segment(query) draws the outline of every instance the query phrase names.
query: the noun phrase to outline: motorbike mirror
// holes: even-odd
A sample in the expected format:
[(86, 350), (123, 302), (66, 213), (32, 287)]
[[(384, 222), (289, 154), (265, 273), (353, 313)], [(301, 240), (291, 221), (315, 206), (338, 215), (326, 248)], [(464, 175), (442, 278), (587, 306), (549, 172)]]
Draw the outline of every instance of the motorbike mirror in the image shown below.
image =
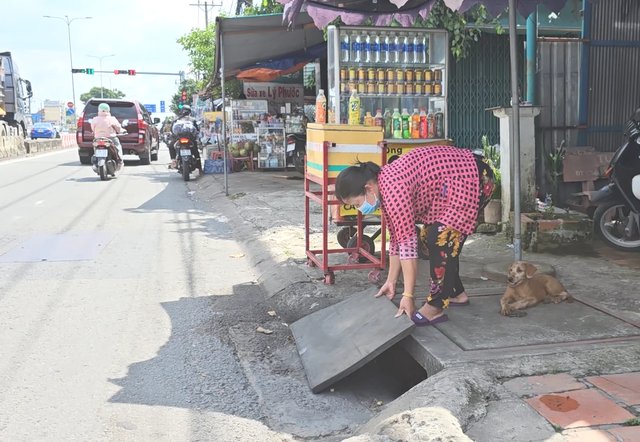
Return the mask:
[(155, 124), (161, 123), (159, 122), (161, 121), (160, 118), (157, 117), (153, 119), (154, 123)]
[(129, 121), (130, 120), (126, 119), (124, 120), (123, 121), (121, 125), (123, 126), (125, 126), (129, 125)]

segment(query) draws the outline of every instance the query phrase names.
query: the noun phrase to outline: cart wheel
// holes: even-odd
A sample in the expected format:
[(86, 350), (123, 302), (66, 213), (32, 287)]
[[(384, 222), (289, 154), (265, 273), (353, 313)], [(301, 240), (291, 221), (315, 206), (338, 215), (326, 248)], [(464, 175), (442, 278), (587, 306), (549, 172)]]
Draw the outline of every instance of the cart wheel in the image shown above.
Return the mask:
[(309, 259), (307, 263), (308, 266), (311, 267), (315, 267), (315, 262), (313, 260)]
[[(425, 241), (422, 237), (422, 230), (420, 227), (416, 226), (416, 232), (418, 240), (418, 254), (421, 259), (425, 260), (429, 260), (429, 251), (426, 245)], [(426, 236), (426, 231), (425, 234)]]
[(348, 263), (351, 264), (359, 264), (360, 262), (360, 256), (359, 254), (354, 252), (355, 253), (351, 253), (348, 258)]
[(335, 275), (334, 273), (330, 273), (325, 275), (325, 284), (329, 285), (333, 285), (335, 282)]
[(342, 248), (347, 248), (350, 239), (357, 233), (357, 229), (353, 227), (342, 227), (337, 234), (337, 238), (338, 242)]
[[(375, 253), (375, 244), (373, 240), (367, 235), (362, 234), (362, 248), (373, 256)], [(357, 235), (351, 238), (347, 244), (347, 248), (355, 248), (357, 244)], [(363, 256), (359, 256), (359, 263), (364, 263), (369, 262), (367, 258)]]
[(380, 282), (381, 278), (381, 274), (379, 270), (374, 270), (368, 273), (368, 279), (371, 283), (375, 284), (377, 284)]

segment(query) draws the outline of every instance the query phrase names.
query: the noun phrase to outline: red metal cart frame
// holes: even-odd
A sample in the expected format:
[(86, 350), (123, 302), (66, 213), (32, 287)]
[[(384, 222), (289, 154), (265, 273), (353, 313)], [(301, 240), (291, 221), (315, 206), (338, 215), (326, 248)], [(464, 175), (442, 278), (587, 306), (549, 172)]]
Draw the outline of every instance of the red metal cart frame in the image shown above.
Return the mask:
[[(378, 283), (381, 278), (380, 270), (386, 268), (386, 224), (383, 216), (380, 224), (381, 232), (381, 247), (379, 260), (362, 247), (363, 223), (363, 214), (357, 213), (357, 235), (356, 247), (352, 248), (329, 249), (328, 242), (330, 218), (330, 206), (342, 204), (335, 199), (331, 199), (334, 193), (329, 187), (335, 185), (336, 178), (329, 178), (328, 161), (329, 149), (334, 143), (324, 141), (323, 146), (323, 169), (322, 178), (307, 172), (305, 158), (305, 181), (304, 185), (305, 199), (305, 249), (308, 260), (308, 265), (320, 268), (324, 272), (326, 284), (335, 284), (335, 271), (344, 270), (355, 270), (372, 269), (367, 278), (373, 283)], [(310, 203), (311, 199), (322, 206), (322, 248), (310, 250)], [(329, 255), (337, 253), (349, 253), (348, 264), (329, 265)], [(381, 150), (381, 165), (386, 165), (386, 148), (383, 143), (377, 143)], [(310, 186), (312, 182), (321, 186), (321, 190), (311, 190)], [(370, 261), (366, 263), (359, 263), (360, 255)]]

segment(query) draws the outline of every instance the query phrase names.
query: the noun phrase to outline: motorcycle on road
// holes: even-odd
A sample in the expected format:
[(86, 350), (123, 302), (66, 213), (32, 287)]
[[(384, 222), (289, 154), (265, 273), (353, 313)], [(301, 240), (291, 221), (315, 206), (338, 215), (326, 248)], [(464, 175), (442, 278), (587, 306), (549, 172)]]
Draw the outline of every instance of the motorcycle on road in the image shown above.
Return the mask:
[(193, 136), (189, 135), (182, 135), (175, 141), (176, 155), (176, 160), (178, 172), (181, 173), (184, 181), (190, 181), (190, 174), (197, 169), (202, 173), (202, 164), (198, 149), (197, 143)]
[(625, 127), (624, 134), (627, 140), (615, 153), (605, 174), (610, 183), (594, 194), (591, 201), (599, 203), (594, 215), (594, 225), (595, 233), (608, 245), (619, 250), (628, 251), (640, 251), (640, 109), (638, 109), (628, 121)]
[[(123, 162), (117, 160), (123, 160), (119, 156), (115, 143), (110, 138), (104, 137), (99, 137), (93, 139), (94, 154), (91, 159), (92, 169), (99, 175), (101, 180), (104, 181), (108, 180), (110, 176), (115, 177), (122, 168)], [(124, 120), (121, 126), (125, 127), (128, 123), (128, 120)], [(126, 132), (115, 135), (119, 137), (129, 134)]]

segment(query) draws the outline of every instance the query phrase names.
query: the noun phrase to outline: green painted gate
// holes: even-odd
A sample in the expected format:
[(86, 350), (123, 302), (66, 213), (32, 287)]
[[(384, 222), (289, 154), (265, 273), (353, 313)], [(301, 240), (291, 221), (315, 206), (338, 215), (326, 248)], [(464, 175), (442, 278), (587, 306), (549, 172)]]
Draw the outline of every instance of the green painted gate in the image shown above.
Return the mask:
[[(500, 35), (488, 33), (483, 33), (477, 42), (472, 43), (468, 57), (458, 61), (450, 60), (448, 109), (449, 125), (449, 136), (457, 147), (474, 149), (480, 147), (482, 135), (487, 135), (491, 144), (499, 144), (499, 120), (487, 108), (510, 105), (510, 79), (509, 40), (506, 34)], [(519, 45), (518, 64), (520, 68), (519, 83), (523, 92), (522, 81), (522, 68), (524, 61), (524, 38), (519, 36)]]

